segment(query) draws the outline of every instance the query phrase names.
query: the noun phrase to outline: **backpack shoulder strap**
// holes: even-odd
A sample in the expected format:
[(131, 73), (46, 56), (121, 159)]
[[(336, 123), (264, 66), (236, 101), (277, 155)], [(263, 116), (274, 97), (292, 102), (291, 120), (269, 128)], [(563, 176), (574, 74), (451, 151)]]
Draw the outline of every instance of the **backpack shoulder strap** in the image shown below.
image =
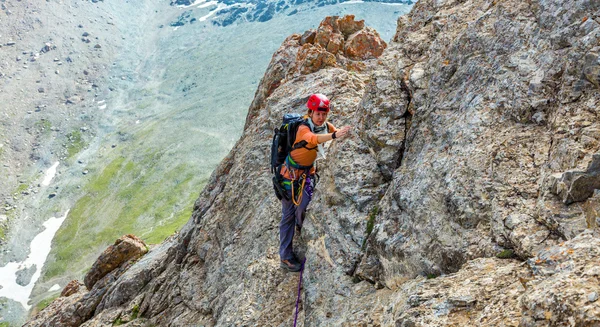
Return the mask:
[[(314, 150), (318, 148), (319, 147), (315, 147), (311, 148), (307, 147), (308, 142), (304, 140), (302, 140), (296, 143), (294, 138), (294, 143), (290, 152), (297, 149), (302, 148), (304, 148), (308, 150)], [(307, 126), (309, 129), (310, 131), (310, 126), (306, 120), (303, 120), (297, 127), (297, 129), (299, 129), (301, 125)], [(297, 131), (296, 129), (296, 133), (297, 135)]]

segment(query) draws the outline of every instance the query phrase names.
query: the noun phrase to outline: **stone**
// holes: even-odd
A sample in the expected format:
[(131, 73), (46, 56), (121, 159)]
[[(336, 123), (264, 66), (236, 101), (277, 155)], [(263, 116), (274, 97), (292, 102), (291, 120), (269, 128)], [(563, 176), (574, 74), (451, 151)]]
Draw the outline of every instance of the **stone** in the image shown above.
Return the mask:
[(341, 36), (337, 22), (338, 18), (337, 16), (328, 16), (321, 22), (317, 30), (314, 43), (319, 45), (323, 48), (326, 49), (330, 41), (336, 34)]
[(30, 283), (33, 276), (37, 269), (37, 265), (32, 265), (32, 266), (18, 270), (16, 273), (16, 283), (21, 286), (26, 286)]
[(365, 26), (364, 20), (355, 21), (355, 15), (347, 15), (337, 20), (338, 26), (340, 31), (346, 39), (353, 34), (363, 29)]
[(75, 96), (68, 97), (65, 102), (67, 104), (76, 104), (81, 102), (82, 100), (82, 98), (78, 96), (74, 95)]
[(45, 43), (45, 44), (40, 51), (42, 53), (46, 53), (52, 50), (56, 49), (56, 46), (51, 44), (52, 43)]
[(316, 31), (313, 29), (309, 29), (311, 30), (307, 30), (302, 36), (300, 40), (300, 45), (309, 44), (313, 44), (315, 40), (316, 35)]
[(380, 37), (376, 31), (368, 27), (367, 29), (361, 30), (351, 35), (346, 42), (344, 49), (344, 52), (347, 57), (354, 60), (365, 60), (379, 57), (383, 52), (387, 45)]
[(83, 284), (77, 280), (72, 280), (64, 287), (60, 295), (62, 297), (68, 297), (76, 293), (78, 293), (84, 284)]
[(554, 179), (551, 183), (552, 192), (561, 197), (563, 202), (566, 204), (583, 201), (592, 196), (595, 190), (600, 188), (600, 153), (598, 153), (593, 155), (592, 160), (585, 171), (572, 170), (562, 174), (554, 175)]
[(95, 283), (103, 277), (126, 262), (137, 259), (143, 255), (148, 251), (146, 244), (140, 239), (133, 235), (125, 235), (119, 239), (112, 245), (107, 248), (98, 258), (84, 278), (84, 283), (88, 290), (91, 290)]
[(536, 112), (532, 117), (532, 119), (536, 124), (541, 125), (545, 123), (546, 122), (546, 118), (544, 113), (542, 112)]
[(301, 74), (308, 74), (313, 73), (317, 71), (326, 67), (334, 67), (337, 62), (334, 55), (319, 46), (314, 46), (306, 44), (298, 51), (298, 53), (296, 61), (299, 63), (298, 70)]

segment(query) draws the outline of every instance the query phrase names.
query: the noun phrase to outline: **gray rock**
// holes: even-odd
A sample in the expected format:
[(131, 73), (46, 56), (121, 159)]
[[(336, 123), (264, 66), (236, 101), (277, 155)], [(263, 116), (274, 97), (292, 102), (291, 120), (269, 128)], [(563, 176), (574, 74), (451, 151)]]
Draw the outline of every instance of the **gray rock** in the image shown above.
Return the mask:
[(31, 279), (36, 271), (37, 271), (37, 266), (35, 265), (30, 266), (32, 267), (20, 269), (16, 273), (16, 283), (21, 286), (27, 286), (31, 281)]
[(553, 193), (561, 197), (565, 204), (569, 204), (575, 202), (581, 202), (592, 196), (595, 190), (600, 188), (600, 153), (598, 153), (593, 155), (592, 160), (585, 171), (580, 171), (574, 170), (559, 174), (554, 175), (551, 188)]

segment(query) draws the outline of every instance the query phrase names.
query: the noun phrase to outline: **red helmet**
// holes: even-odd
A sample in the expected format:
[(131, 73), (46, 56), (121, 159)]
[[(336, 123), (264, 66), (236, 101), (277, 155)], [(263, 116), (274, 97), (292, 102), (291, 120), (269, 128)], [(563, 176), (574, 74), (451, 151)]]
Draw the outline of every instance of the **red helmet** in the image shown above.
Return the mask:
[(307, 106), (309, 110), (316, 111), (322, 111), (329, 112), (329, 100), (325, 95), (316, 93), (318, 94), (313, 94), (310, 96), (306, 105)]

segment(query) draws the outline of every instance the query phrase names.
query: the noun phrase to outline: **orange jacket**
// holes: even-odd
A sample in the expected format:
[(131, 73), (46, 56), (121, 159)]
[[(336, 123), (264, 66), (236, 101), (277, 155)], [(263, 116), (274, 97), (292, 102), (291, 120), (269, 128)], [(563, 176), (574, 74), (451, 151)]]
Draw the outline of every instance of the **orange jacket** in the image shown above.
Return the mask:
[[(304, 140), (308, 143), (305, 147), (292, 150), (289, 155), (294, 162), (302, 166), (312, 166), (317, 157), (318, 145), (317, 134), (313, 133), (307, 125), (300, 125), (298, 128), (294, 144)], [(281, 170), (283, 177), (289, 180), (295, 180), (300, 177), (301, 171), (299, 172), (291, 166), (289, 171), (284, 163)], [(326, 122), (328, 129), (328, 133), (332, 133), (337, 130), (331, 123)], [(315, 172), (315, 167), (312, 167), (310, 173), (312, 176)]]

